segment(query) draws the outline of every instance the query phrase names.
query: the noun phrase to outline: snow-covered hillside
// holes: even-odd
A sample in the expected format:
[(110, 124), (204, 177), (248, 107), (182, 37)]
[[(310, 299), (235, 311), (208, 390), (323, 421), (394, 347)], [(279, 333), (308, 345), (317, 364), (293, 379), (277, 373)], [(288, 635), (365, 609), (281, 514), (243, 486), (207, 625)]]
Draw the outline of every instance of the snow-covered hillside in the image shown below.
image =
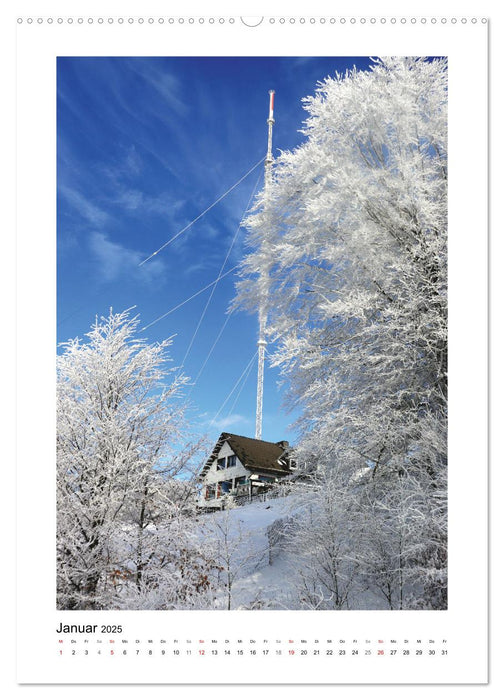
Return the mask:
[[(220, 541), (220, 561), (223, 567), (220, 577), (221, 586), (215, 599), (215, 608), (226, 609), (229, 603), (230, 609), (267, 609), (271, 610), (302, 609), (307, 607), (300, 598), (298, 577), (303, 561), (287, 550), (282, 540), (275, 542), (275, 534), (271, 534), (272, 527), (285, 525), (289, 518), (296, 518), (303, 508), (295, 497), (287, 496), (261, 502), (257, 501), (225, 511), (203, 514), (198, 517), (204, 533)], [(376, 609), (384, 607), (383, 602), (368, 592), (362, 591), (358, 601), (353, 601), (353, 608)], [(225, 556), (231, 572), (231, 586), (227, 577)]]
[[(291, 498), (285, 497), (262, 502), (258, 501), (228, 510), (199, 516), (200, 521), (206, 531), (216, 535), (221, 541), (225, 539), (229, 557), (231, 570), (235, 575), (231, 589), (231, 609), (287, 609), (292, 607), (295, 591), (292, 583), (293, 579), (292, 564), (288, 556), (282, 556), (281, 552), (271, 551), (268, 539), (268, 529), (276, 521), (288, 517), (292, 506)], [(227, 607), (228, 594), (226, 573), (222, 572), (222, 587), (215, 602), (216, 608)], [(221, 553), (223, 560), (226, 553)]]

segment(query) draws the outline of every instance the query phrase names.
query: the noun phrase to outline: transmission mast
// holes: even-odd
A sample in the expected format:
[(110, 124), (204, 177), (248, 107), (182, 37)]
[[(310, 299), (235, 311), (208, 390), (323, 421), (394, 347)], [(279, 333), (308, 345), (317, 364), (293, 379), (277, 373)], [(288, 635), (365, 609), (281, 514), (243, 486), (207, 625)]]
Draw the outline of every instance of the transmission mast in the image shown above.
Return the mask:
[[(257, 393), (256, 408), (256, 418), (255, 439), (261, 439), (262, 435), (262, 419), (263, 397), (264, 369), (264, 363), (266, 343), (265, 335), (266, 319), (266, 306), (264, 296), (266, 271), (263, 269), (260, 274), (260, 278), (259, 283), (261, 292), (259, 308), (259, 332), (257, 345), (258, 349)], [(274, 99), (275, 91), (270, 89), (269, 116), (267, 120), (268, 128), (268, 143), (267, 154), (265, 162), (265, 168), (264, 189), (267, 197), (272, 180), (272, 165), (273, 161), (272, 150), (272, 139), (274, 120)]]

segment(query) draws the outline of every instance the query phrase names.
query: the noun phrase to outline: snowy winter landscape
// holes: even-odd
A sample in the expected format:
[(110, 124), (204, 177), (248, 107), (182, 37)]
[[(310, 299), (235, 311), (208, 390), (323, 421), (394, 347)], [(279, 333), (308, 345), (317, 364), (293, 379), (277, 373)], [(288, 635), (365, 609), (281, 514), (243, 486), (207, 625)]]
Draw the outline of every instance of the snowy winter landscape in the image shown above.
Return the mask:
[[(119, 95), (138, 132), (127, 161), (89, 162), (82, 167), (109, 183), (87, 201), (70, 179), (78, 169), (77, 146), (69, 138), (80, 110), (71, 109), (70, 82), (60, 81), (61, 150), (59, 294), (84, 305), (89, 317), (65, 300), (57, 362), (57, 605), (58, 609), (271, 610), (447, 609), (448, 603), (447, 558), (447, 60), (442, 58), (400, 57), (349, 61), (344, 70), (316, 73), (343, 60), (271, 59), (270, 74), (313, 87), (295, 102), (305, 115), (293, 126), (290, 146), (272, 150), (273, 110), (271, 95), (264, 157), (229, 188), (217, 164), (204, 179), (217, 178), (213, 205), (197, 198), (187, 173), (174, 175), (179, 159), (161, 158), (160, 131), (151, 129), (155, 110), (139, 113), (117, 83), (103, 120), (115, 118), (113, 97)], [(148, 59), (115, 59), (121, 63), (90, 63), (90, 70), (112, 76), (112, 68), (138, 90), (152, 89), (175, 110), (163, 128), (188, 123), (198, 110), (184, 103), (181, 78), (204, 64), (150, 63)], [(221, 217), (234, 221), (227, 229), (204, 229), (192, 247), (184, 242), (194, 225), (253, 172), (258, 179), (249, 197)], [(215, 71), (215, 91), (225, 93), (226, 75), (234, 75), (231, 58), (204, 67)], [(173, 194), (149, 191), (164, 177), (180, 189), (178, 202), (162, 203)], [(204, 292), (203, 308), (177, 316), (178, 309)], [(208, 117), (205, 146), (216, 156), (209, 144), (222, 125)], [(265, 63), (241, 58), (251, 76), (263, 76)], [(206, 314), (222, 293), (223, 312), (205, 326)], [(83, 65), (70, 58), (59, 69), (73, 79)], [(113, 132), (123, 152), (128, 139), (124, 125)], [(155, 223), (175, 213), (170, 236)], [(112, 229), (114, 220), (132, 224), (127, 233)], [(165, 314), (147, 300), (152, 298), (172, 306)], [(102, 274), (92, 294), (85, 283)], [(237, 125), (229, 121), (225, 131), (231, 140)], [(208, 345), (197, 352), (199, 329)], [(227, 321), (242, 324), (226, 336)], [(214, 252), (216, 268), (203, 275)], [(257, 366), (257, 386), (246, 382)], [(185, 131), (172, 142), (191, 142)], [(183, 288), (189, 279), (202, 288)], [(179, 303), (179, 289), (188, 297)]]
[[(282, 527), (302, 511), (296, 498), (291, 496), (256, 502), (228, 511), (201, 516), (202, 524), (212, 529), (227, 528), (232, 533), (230, 566), (233, 577), (230, 588), (225, 573), (221, 573), (218, 588), (213, 602), (216, 609), (277, 610), (317, 608), (322, 609), (333, 609), (332, 600), (326, 601), (326, 605), (322, 605), (322, 595), (317, 601), (317, 579), (310, 577), (310, 559), (288, 549), (287, 538), (280, 535)], [(356, 609), (390, 609), (386, 597), (377, 590), (372, 590), (363, 580), (341, 607)], [(340, 585), (343, 596), (350, 588), (346, 575), (342, 575)]]

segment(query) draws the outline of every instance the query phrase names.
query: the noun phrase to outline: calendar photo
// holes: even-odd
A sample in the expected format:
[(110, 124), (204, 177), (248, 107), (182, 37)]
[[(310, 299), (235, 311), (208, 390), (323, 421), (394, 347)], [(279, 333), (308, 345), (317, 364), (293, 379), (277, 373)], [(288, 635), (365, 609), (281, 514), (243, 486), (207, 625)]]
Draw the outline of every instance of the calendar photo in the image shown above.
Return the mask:
[(144, 16), (92, 15), (17, 18), (18, 430), (17, 506), (18, 676), (19, 683), (223, 684), (484, 683), (488, 677), (487, 654), (486, 178), (487, 20), (466, 17)]
[(58, 109), (58, 322), (57, 435), (57, 608), (63, 610), (442, 610), (447, 608), (447, 135), (448, 61), (441, 57), (272, 58), (60, 57), (57, 63)]

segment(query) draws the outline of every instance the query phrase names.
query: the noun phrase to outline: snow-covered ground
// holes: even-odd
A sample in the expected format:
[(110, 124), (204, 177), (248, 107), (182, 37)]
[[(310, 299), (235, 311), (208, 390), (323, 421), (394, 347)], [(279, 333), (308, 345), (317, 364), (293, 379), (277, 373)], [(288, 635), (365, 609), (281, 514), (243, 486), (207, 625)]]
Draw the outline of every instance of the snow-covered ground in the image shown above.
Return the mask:
[[(302, 564), (285, 548), (281, 540), (271, 551), (268, 536), (268, 529), (273, 523), (292, 517), (296, 518), (296, 511), (301, 507), (298, 501), (290, 496), (263, 501), (257, 501), (227, 510), (199, 515), (198, 519), (204, 530), (210, 531), (212, 538), (227, 539), (227, 544), (221, 544), (221, 548), (227, 548), (230, 555), (230, 567), (235, 578), (231, 587), (231, 609), (263, 609), (272, 610), (301, 609), (305, 607), (300, 601), (296, 583), (299, 569)], [(361, 590), (349, 605), (354, 609), (385, 609), (384, 601), (368, 590)], [(215, 601), (215, 607), (227, 609), (228, 593), (226, 586), (226, 572), (221, 573), (221, 587)]]
[[(292, 609), (295, 590), (293, 585), (294, 573), (292, 569), (293, 563), (287, 554), (276, 548), (270, 553), (268, 538), (268, 527), (278, 520), (289, 516), (292, 509), (292, 501), (287, 497), (261, 502), (257, 501), (225, 511), (200, 515), (200, 522), (214, 531), (220, 526), (229, 533), (229, 548), (232, 552), (231, 566), (236, 573), (236, 578), (232, 586), (232, 609)], [(222, 594), (216, 601), (218, 607), (225, 607), (227, 593), (223, 585)]]

